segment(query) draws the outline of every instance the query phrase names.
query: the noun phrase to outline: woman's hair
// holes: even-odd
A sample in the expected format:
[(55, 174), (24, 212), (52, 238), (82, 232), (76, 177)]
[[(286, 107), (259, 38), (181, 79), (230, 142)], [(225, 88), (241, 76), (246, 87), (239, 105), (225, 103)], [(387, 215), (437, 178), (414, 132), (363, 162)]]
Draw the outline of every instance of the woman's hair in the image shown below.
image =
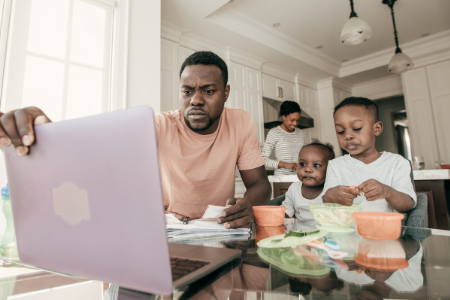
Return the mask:
[(331, 160), (335, 158), (334, 146), (329, 143), (323, 143), (316, 139), (312, 142), (303, 146), (301, 150), (302, 150), (307, 147), (314, 147), (327, 151), (329, 154), (329, 160)]
[(287, 116), (292, 113), (299, 112), (297, 113), (301, 113), (301, 109), (298, 103), (297, 103), (293, 101), (285, 101), (281, 104), (279, 116)]

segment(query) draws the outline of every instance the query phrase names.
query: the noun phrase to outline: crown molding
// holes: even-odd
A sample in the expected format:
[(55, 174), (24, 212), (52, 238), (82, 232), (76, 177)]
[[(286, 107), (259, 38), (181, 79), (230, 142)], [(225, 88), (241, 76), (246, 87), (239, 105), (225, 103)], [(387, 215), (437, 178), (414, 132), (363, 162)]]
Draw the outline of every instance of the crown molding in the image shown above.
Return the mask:
[(352, 91), (351, 87), (347, 85), (342, 82), (336, 77), (332, 76), (318, 81), (317, 84), (317, 89), (322, 89), (329, 88), (338, 89), (345, 92), (349, 93), (353, 92)]
[(402, 95), (403, 91), (401, 77), (400, 75), (393, 75), (378, 79), (369, 81), (362, 83), (357, 84), (352, 87), (352, 95), (357, 96), (365, 97), (369, 98), (373, 100), (395, 96)]
[(333, 78), (335, 77), (331, 76), (333, 77), (327, 77), (329, 78), (322, 79), (317, 82), (317, 89), (319, 90), (327, 88), (332, 88), (333, 86)]
[(233, 31), (273, 49), (334, 75), (338, 77), (341, 64), (340, 62), (324, 54), (311, 47), (299, 42), (293, 38), (271, 27), (257, 21), (240, 12), (230, 8), (223, 7), (206, 18), (206, 19), (220, 26)]
[(267, 62), (268, 63), (263, 63), (261, 70), (262, 73), (271, 76), (287, 81), (291, 83), (295, 83), (295, 78), (296, 74), (292, 72), (281, 67), (275, 65), (271, 63)]
[(161, 21), (161, 37), (170, 40), (179, 44), (181, 36), (185, 33), (189, 31), (185, 29), (177, 26), (165, 21)]
[(253, 55), (241, 50), (228, 46), (227, 49), (227, 56), (228, 60), (237, 63), (253, 68), (257, 70), (261, 70), (263, 62), (264, 63), (268, 61)]
[(305, 77), (300, 73), (296, 73), (295, 78), (295, 82), (300, 85), (315, 89), (317, 89), (317, 81), (314, 81), (309, 79)]
[(227, 47), (196, 35), (189, 32), (185, 32), (180, 38), (179, 45), (197, 51), (211, 51), (218, 55), (223, 59), (226, 60), (227, 56)]
[[(450, 30), (446, 30), (426, 37), (420, 38), (410, 42), (400, 45), (404, 53), (411, 57), (411, 58), (417, 66), (416, 60), (417, 61), (424, 59), (425, 61), (431, 56), (448, 56), (450, 49)], [(390, 48), (343, 63), (339, 73), (339, 77), (344, 77), (379, 67), (387, 65), (395, 53), (395, 47)]]

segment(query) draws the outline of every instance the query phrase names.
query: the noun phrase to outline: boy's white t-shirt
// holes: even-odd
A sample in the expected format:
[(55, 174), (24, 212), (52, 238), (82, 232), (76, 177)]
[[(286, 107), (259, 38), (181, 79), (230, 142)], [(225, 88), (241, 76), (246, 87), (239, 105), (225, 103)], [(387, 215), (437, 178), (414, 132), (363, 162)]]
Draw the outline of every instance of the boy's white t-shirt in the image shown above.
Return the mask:
[[(369, 179), (374, 179), (381, 183), (389, 186), (400, 192), (409, 195), (414, 202), (415, 207), (417, 200), (412, 179), (412, 170), (410, 162), (398, 154), (394, 154), (389, 152), (383, 152), (379, 158), (370, 164), (366, 164), (354, 158), (349, 155), (345, 155), (328, 162), (324, 191), (330, 188), (341, 185), (346, 186), (352, 185), (357, 186)], [(372, 211), (393, 212), (395, 211), (388, 203), (385, 199), (371, 201), (367, 201), (364, 196), (358, 196), (353, 203), (361, 206), (361, 211)]]
[(322, 203), (322, 197), (325, 190), (317, 197), (314, 199), (307, 199), (302, 196), (302, 181), (292, 183), (286, 194), (286, 197), (282, 204), (284, 206), (287, 208), (285, 212), (290, 218), (294, 215), (301, 222), (302, 226), (314, 228), (317, 223), (314, 219), (309, 210), (308, 204), (313, 203)]

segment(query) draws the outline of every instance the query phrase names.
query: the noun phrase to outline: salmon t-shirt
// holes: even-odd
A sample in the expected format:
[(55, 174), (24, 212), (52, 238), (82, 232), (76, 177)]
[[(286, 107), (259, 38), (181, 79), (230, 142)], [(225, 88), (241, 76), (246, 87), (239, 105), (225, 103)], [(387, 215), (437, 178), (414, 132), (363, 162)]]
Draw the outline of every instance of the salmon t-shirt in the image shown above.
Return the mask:
[(186, 216), (192, 218), (201, 218), (208, 205), (225, 206), (227, 199), (234, 197), (235, 185), (235, 168), (236, 164), (239, 170), (250, 170), (264, 165), (264, 160), (260, 151), (255, 128), (250, 115), (243, 110), (224, 107), (217, 130), (213, 133), (208, 135), (197, 134), (188, 128), (181, 111), (171, 111), (156, 114), (156, 125), (158, 140), (158, 146), (165, 210), (180, 216)]

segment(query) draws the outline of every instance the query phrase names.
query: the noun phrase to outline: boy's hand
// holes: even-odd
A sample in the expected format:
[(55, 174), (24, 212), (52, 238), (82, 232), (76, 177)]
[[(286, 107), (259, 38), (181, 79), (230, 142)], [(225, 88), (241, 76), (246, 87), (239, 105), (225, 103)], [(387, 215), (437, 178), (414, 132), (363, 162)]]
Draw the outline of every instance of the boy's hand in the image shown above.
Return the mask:
[(369, 179), (358, 186), (358, 189), (363, 192), (364, 192), (367, 201), (373, 201), (383, 199), (388, 199), (390, 196), (392, 188), (388, 186), (381, 183), (374, 179)]
[(335, 203), (343, 205), (350, 206), (353, 204), (353, 200), (359, 195), (359, 191), (350, 188), (346, 186), (338, 186), (328, 189), (323, 197), (324, 202), (327, 203)]

